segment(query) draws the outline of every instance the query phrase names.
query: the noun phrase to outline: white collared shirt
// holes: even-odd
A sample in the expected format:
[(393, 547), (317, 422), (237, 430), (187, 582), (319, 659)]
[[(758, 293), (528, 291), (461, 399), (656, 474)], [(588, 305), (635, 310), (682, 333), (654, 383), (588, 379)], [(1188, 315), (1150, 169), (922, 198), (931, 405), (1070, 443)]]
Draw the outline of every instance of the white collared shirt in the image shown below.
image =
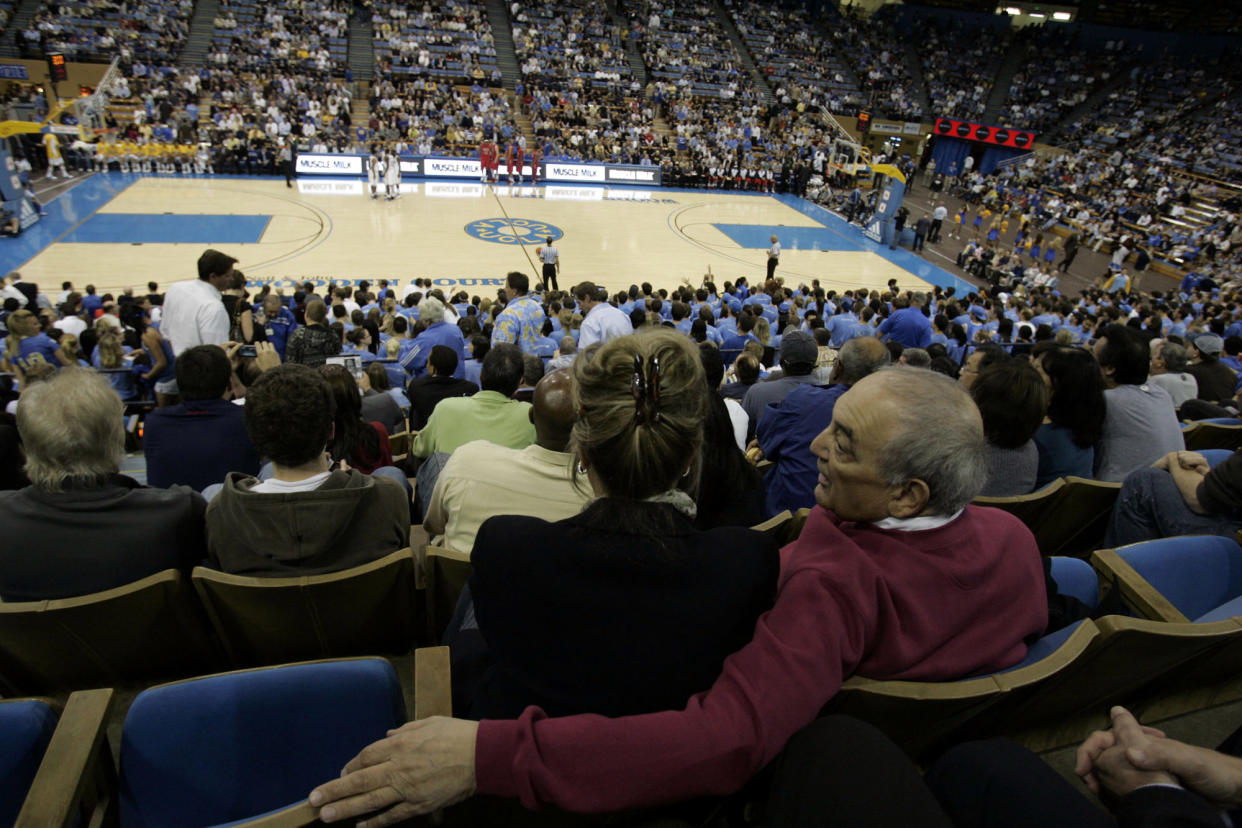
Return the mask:
[(167, 291), (163, 305), (161, 333), (171, 344), (176, 355), (192, 347), (207, 344), (222, 345), (228, 341), (230, 322), (228, 314), (223, 305), (220, 291), (209, 282), (199, 279), (174, 283)]
[(954, 521), (963, 513), (964, 509), (956, 512), (950, 516), (921, 516), (905, 519), (890, 517), (873, 523), (877, 528), (901, 531), (925, 531), (940, 528)]

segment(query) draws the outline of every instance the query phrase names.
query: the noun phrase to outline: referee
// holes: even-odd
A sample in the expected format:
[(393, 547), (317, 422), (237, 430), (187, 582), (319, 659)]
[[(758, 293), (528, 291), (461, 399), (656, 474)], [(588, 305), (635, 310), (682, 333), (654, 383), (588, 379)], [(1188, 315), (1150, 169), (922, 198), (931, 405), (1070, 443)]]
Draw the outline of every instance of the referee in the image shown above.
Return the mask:
[(552, 244), (553, 240), (550, 236), (545, 239), (545, 245), (541, 248), (540, 255), (542, 262), (543, 289), (546, 291), (550, 286), (552, 290), (559, 290), (558, 282), (559, 268), (559, 250)]
[(767, 280), (772, 280), (777, 266), (778, 266), (781, 249), (777, 235), (770, 236), (771, 246), (768, 251), (767, 266)]

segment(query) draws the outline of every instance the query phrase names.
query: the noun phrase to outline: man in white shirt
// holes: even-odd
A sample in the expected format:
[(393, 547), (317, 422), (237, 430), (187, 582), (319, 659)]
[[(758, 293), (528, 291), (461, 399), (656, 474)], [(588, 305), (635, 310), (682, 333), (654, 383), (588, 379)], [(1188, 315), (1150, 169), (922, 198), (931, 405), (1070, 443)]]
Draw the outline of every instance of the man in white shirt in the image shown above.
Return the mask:
[(1184, 370), (1191, 360), (1188, 348), (1158, 338), (1150, 343), (1151, 352), (1148, 384), (1155, 385), (1165, 389), (1172, 399), (1174, 408), (1179, 409), (1183, 403), (1198, 396), (1198, 380)]
[(228, 314), (223, 305), (220, 291), (231, 280), (236, 259), (214, 249), (209, 249), (200, 256), (197, 264), (199, 276), (198, 280), (177, 282), (170, 286), (164, 299), (161, 333), (172, 345), (175, 355), (193, 346), (210, 344), (221, 345), (227, 342), (230, 327)]
[(629, 318), (624, 312), (608, 303), (598, 287), (588, 281), (577, 285), (572, 291), (583, 317), (578, 344), (580, 349), (596, 343), (603, 343), (615, 338), (632, 334), (634, 330)]
[(774, 276), (775, 270), (778, 264), (781, 250), (777, 235), (770, 236), (771, 246), (768, 251), (767, 264), (767, 280), (772, 280)]

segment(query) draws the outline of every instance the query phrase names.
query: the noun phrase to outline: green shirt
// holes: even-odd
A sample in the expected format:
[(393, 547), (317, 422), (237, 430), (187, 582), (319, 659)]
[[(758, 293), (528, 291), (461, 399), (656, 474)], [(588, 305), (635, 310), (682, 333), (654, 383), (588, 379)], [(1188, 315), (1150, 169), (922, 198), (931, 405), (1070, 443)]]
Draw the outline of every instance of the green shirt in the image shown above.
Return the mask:
[(470, 397), (457, 397), (441, 400), (434, 409), (426, 425), (413, 440), (410, 451), (417, 457), (425, 458), (436, 452), (450, 453), (465, 443), (482, 439), (514, 449), (521, 449), (535, 442), (535, 431), (530, 416), (531, 404), (508, 398), (495, 391), (481, 391)]

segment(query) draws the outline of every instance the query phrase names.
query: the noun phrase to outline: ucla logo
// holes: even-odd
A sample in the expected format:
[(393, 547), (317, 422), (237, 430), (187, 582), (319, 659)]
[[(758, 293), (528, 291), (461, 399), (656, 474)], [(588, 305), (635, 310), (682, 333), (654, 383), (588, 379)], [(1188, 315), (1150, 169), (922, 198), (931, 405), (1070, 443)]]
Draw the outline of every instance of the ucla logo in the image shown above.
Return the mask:
[(472, 237), (485, 241), (507, 245), (528, 244), (539, 244), (549, 237), (555, 240), (563, 236), (563, 231), (559, 228), (544, 222), (520, 218), (489, 218), (472, 222), (465, 227), (465, 232)]

